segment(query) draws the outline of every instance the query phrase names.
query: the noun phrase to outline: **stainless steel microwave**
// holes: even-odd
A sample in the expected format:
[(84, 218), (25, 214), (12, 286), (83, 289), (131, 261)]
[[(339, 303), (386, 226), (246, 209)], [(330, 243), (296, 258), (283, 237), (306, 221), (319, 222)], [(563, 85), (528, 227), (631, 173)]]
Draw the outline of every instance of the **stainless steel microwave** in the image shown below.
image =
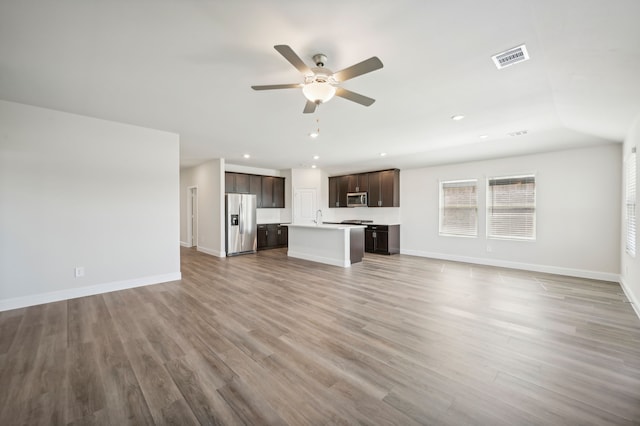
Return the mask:
[(355, 193), (347, 193), (347, 207), (367, 207), (368, 204), (367, 199), (367, 192), (357, 192)]

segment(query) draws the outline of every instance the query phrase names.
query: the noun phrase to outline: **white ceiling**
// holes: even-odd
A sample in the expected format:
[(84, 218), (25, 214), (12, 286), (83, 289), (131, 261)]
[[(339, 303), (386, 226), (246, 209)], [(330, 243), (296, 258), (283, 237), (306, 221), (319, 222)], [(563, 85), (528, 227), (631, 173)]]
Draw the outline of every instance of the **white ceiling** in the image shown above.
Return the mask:
[[(274, 169), (308, 167), (313, 163), (332, 173), (391, 167), (406, 168), (505, 156), (622, 141), (630, 124), (640, 113), (640, 0), (442, 0), (350, 1), (134, 0), (1, 0), (0, 5), (0, 99), (180, 133), (182, 167), (222, 156), (229, 163)], [(342, 83), (344, 87), (377, 100), (367, 108), (338, 97), (321, 106), (316, 114), (301, 114), (306, 100), (299, 89), (255, 92), (249, 86), (302, 82), (299, 72), (272, 48), (277, 44), (289, 44), (310, 66), (313, 53), (327, 54), (327, 68), (337, 71), (375, 55), (381, 59), (385, 68)], [(531, 56), (530, 61), (497, 71), (490, 56), (525, 42)], [(307, 136), (316, 126), (318, 118), (321, 136), (314, 141)], [(507, 133), (527, 129), (528, 135), (510, 138)], [(455, 123), (450, 116), (463, 113), (467, 118)]]

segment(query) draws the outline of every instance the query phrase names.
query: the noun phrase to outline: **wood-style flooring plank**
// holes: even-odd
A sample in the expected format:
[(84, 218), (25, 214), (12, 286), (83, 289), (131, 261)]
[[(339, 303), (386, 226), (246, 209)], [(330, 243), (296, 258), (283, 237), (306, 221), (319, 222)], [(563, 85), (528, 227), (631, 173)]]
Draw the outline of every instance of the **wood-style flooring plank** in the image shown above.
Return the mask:
[(366, 255), (362, 262), (346, 269), (286, 257), (286, 250), (266, 250), (253, 255), (217, 258), (182, 247), (182, 280), (0, 313), (0, 425), (216, 424), (325, 425), (363, 424), (492, 425), (545, 425), (549, 424), (622, 425), (640, 424), (640, 323), (618, 283), (398, 255), (388, 256)]

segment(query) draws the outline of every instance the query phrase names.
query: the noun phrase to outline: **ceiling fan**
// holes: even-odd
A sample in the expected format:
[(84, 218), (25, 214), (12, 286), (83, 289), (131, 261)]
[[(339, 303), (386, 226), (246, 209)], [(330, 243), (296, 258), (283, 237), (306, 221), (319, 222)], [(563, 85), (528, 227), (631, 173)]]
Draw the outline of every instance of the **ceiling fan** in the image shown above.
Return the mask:
[(303, 93), (307, 100), (303, 113), (313, 113), (319, 104), (326, 102), (335, 95), (365, 106), (371, 106), (376, 100), (340, 87), (340, 83), (358, 76), (380, 69), (383, 65), (379, 58), (375, 56), (356, 64), (335, 73), (324, 67), (327, 57), (323, 54), (317, 54), (312, 57), (316, 67), (310, 69), (288, 45), (277, 45), (273, 47), (297, 69), (304, 75), (304, 83), (251, 86), (254, 90), (266, 90), (296, 88), (302, 88)]

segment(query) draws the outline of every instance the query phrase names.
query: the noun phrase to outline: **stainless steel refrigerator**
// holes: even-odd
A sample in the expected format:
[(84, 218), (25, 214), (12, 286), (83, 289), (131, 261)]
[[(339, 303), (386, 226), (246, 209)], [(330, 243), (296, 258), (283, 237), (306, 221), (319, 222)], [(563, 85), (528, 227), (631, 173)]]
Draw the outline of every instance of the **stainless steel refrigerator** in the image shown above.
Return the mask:
[(256, 202), (256, 194), (226, 194), (225, 198), (226, 206), (225, 210), (226, 216), (226, 250), (227, 256), (256, 252), (257, 244)]

